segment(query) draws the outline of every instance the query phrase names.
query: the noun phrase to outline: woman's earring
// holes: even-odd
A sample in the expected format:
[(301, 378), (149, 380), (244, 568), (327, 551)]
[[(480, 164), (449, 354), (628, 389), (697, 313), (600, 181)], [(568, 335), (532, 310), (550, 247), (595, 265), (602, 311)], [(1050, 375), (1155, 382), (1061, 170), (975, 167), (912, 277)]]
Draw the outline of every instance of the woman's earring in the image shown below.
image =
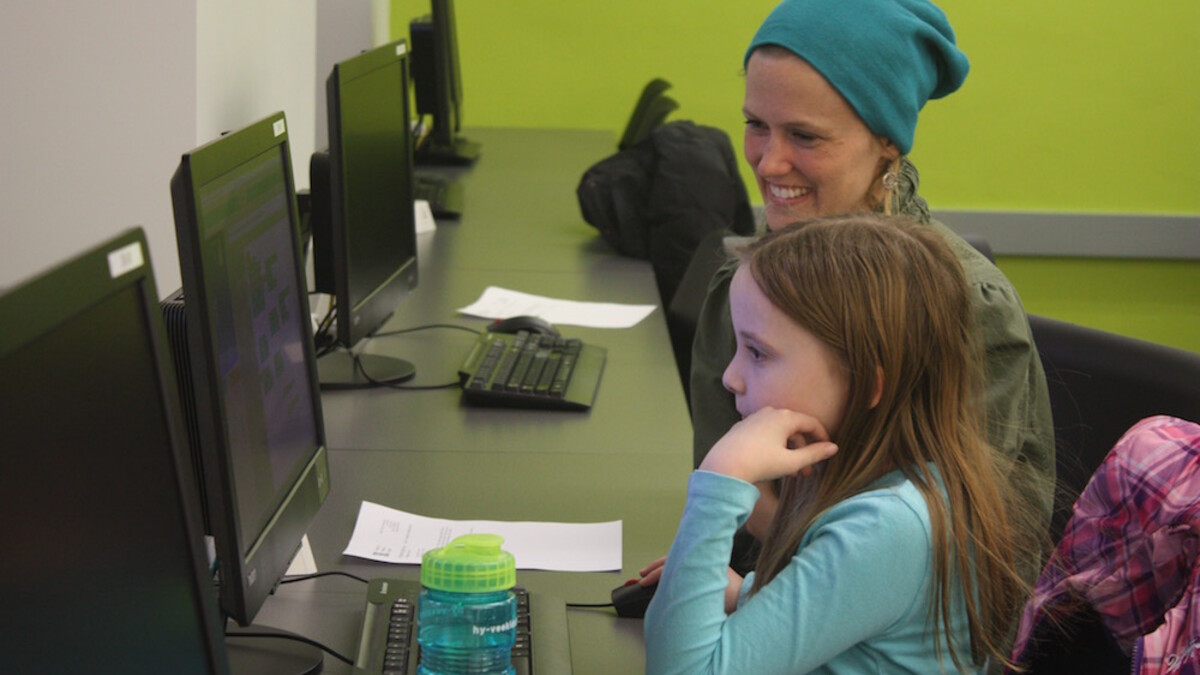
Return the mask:
[(884, 188), (890, 191), (894, 190), (897, 188), (899, 181), (898, 175), (895, 171), (889, 170), (882, 177), (882, 184)]

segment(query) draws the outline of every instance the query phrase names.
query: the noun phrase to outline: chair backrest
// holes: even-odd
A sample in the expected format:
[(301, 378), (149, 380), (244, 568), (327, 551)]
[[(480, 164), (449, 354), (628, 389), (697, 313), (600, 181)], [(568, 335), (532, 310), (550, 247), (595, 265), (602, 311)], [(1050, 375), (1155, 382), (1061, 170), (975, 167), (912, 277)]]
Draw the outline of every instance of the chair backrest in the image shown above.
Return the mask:
[(736, 236), (731, 230), (715, 230), (708, 233), (698, 244), (666, 308), (666, 318), (676, 362), (684, 389), (690, 403), (690, 365), (693, 340), (697, 327), (700, 310), (706, 297), (709, 284), (714, 274), (729, 257), (724, 247), (725, 236)]
[(1118, 439), (1139, 420), (1155, 414), (1171, 415), (1191, 420), (1200, 420), (1200, 354), (1144, 341), (1037, 315), (1029, 315), (1033, 337), (1046, 371), (1055, 429), (1057, 474), (1060, 488), (1056, 502), (1051, 534), (1056, 542), (1070, 514), (1075, 500)]

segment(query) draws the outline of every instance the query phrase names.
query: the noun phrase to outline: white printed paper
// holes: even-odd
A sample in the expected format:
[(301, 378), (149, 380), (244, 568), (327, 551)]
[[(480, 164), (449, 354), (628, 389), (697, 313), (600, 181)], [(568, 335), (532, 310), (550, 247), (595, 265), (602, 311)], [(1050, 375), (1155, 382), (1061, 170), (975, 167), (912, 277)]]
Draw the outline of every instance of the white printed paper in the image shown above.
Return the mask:
[(505, 540), (502, 548), (513, 555), (518, 569), (590, 572), (622, 570), (622, 522), (582, 523), (520, 522), (475, 520), (459, 521), (425, 517), (364, 501), (361, 505), (355, 529), (343, 554), (383, 562), (402, 564), (420, 564), (424, 551), (443, 546), (460, 535), (475, 533), (498, 534)]
[(628, 328), (637, 324), (655, 309), (656, 305), (640, 305), (570, 301), (529, 294), (497, 287), (489, 286), (475, 303), (459, 309), (460, 313), (490, 319), (501, 319), (521, 315), (531, 315), (540, 317), (553, 324), (605, 328)]

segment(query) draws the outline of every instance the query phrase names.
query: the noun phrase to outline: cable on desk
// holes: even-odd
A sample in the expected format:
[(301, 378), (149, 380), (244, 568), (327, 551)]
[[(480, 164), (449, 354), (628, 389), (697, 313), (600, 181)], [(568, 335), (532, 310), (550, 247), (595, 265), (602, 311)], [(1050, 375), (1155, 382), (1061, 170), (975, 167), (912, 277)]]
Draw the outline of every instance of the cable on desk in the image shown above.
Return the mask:
[(571, 608), (609, 608), (616, 607), (612, 601), (605, 603), (571, 603), (569, 602), (565, 603), (566, 607)]
[(328, 571), (326, 572), (320, 572), (306, 575), (289, 577), (283, 579), (278, 583), (283, 584), (301, 582), (328, 576), (341, 576), (353, 579), (368, 585), (369, 580), (350, 573), (339, 571)]
[(479, 336), (482, 332), (476, 329), (456, 324), (440, 323), (435, 324), (430, 324), (392, 331), (375, 333), (373, 337), (384, 337), (393, 336), (415, 332), (432, 329), (452, 329), (459, 330), (471, 333)]
[(238, 637), (289, 640), (302, 643), (319, 649), (352, 666), (355, 664), (353, 660), (319, 642), (303, 636), (288, 632), (234, 631), (225, 631), (225, 637)]
[(461, 387), (461, 382), (458, 380), (448, 383), (435, 385), (408, 385), (399, 383), (377, 380), (373, 378), (366, 371), (358, 355), (354, 353), (353, 357), (356, 368), (368, 382), (369, 386), (365, 386), (361, 388), (387, 387), (392, 389), (417, 391), (456, 388)]
[(335, 338), (330, 332), (334, 321), (337, 315), (336, 297), (331, 296), (330, 305), (323, 318), (319, 321), (314, 333), (315, 354), (318, 358), (334, 351), (337, 347)]
[[(456, 388), (462, 386), (459, 380), (442, 384), (430, 385), (407, 385), (374, 379), (364, 368), (358, 354), (351, 354), (357, 371), (363, 376), (367, 383), (357, 387), (350, 387), (357, 389), (368, 389), (383, 387), (401, 390), (410, 390), (417, 391)], [(336, 344), (334, 338), (328, 333), (336, 307), (331, 306), (330, 311), (322, 321), (314, 335), (314, 341), (316, 345), (316, 357), (320, 358), (341, 349), (346, 349)], [(455, 324), (428, 324), (425, 325), (385, 332), (377, 332), (371, 337), (387, 337), (432, 329), (452, 329), (464, 331), (479, 336), (481, 331), (468, 327)]]

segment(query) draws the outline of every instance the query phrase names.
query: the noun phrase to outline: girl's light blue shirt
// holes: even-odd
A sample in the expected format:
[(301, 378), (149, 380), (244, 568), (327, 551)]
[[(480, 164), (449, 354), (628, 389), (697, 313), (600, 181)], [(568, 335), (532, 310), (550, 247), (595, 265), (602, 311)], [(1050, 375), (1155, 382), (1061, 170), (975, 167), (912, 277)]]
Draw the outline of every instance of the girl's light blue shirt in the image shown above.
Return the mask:
[[(928, 507), (916, 487), (898, 471), (883, 477), (870, 490), (837, 504), (817, 519), (805, 535), (791, 563), (755, 595), (747, 596), (754, 574), (745, 578), (736, 612), (724, 614), (724, 595), (734, 532), (745, 521), (759, 496), (756, 486), (721, 474), (696, 470), (689, 481), (687, 505), (656, 594), (645, 616), (647, 675), (753, 673), (757, 675), (811, 673), (858, 675), (877, 673), (958, 673), (942, 638), (942, 660), (935, 655), (933, 635), (937, 629), (928, 623), (932, 560), (931, 528)], [(962, 592), (956, 592), (951, 602), (955, 640), (960, 660), (970, 665), (969, 637)]]

